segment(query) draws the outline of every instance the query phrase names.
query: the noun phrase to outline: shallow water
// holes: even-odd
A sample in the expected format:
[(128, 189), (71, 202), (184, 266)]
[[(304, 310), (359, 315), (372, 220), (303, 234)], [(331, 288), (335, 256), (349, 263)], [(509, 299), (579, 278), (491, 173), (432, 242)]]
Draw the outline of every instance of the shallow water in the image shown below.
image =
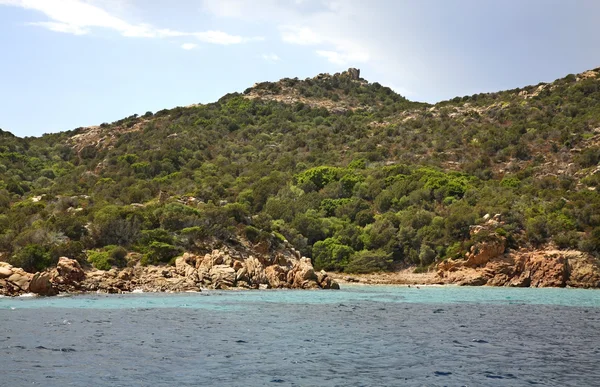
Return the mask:
[(0, 299), (0, 384), (57, 386), (72, 385), (140, 386), (207, 385), (247, 386), (252, 385), (313, 386), (423, 385), (513, 386), (517, 385), (576, 386), (598, 385), (600, 371), (600, 291), (567, 289), (510, 289), (500, 288), (347, 286), (339, 291), (218, 291), (178, 294), (87, 295), (71, 297)]

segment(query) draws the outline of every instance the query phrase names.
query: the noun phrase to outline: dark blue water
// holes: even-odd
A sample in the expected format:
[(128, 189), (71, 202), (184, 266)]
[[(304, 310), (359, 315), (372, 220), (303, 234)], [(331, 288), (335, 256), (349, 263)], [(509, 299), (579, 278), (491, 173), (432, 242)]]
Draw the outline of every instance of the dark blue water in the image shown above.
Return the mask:
[(553, 386), (600, 386), (600, 291), (561, 289), (446, 288), (356, 287), (334, 291), (279, 291), (207, 292), (199, 294), (88, 295), (74, 297), (0, 300), (0, 385), (15, 386), (35, 385), (52, 386), (198, 386), (385, 386), (389, 385), (442, 386), (511, 386), (530, 385)]

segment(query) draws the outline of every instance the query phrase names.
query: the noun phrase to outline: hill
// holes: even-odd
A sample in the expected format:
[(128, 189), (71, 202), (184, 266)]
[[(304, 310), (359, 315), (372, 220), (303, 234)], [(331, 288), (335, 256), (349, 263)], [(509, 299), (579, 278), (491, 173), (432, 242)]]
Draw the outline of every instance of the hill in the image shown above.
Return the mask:
[[(218, 247), (248, 244), (274, 250), (288, 242), (321, 269), (362, 273), (414, 265), (425, 268), (449, 259), (465, 259), (474, 246), (491, 236), (506, 238), (506, 249), (574, 249), (596, 256), (600, 255), (600, 69), (521, 89), (459, 97), (433, 105), (410, 101), (384, 86), (364, 80), (355, 68), (339, 74), (322, 74), (305, 80), (291, 79), (257, 84), (242, 93), (228, 94), (215, 103), (189, 106), (132, 116), (110, 123), (34, 138), (19, 138), (0, 130), (0, 258), (32, 272), (56, 263), (61, 255), (103, 268), (127, 264), (111, 254), (117, 246), (140, 257), (142, 264), (169, 263), (184, 252), (207, 253)], [(502, 224), (484, 235), (472, 233), (472, 226), (483, 223), (487, 214), (499, 214)]]

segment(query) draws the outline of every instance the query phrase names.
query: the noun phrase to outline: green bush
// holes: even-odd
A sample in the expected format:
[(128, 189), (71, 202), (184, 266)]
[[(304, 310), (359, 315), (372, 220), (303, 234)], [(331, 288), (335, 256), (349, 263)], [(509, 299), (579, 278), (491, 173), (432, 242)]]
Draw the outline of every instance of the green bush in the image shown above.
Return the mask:
[(42, 271), (50, 266), (54, 263), (47, 248), (39, 245), (29, 244), (17, 251), (15, 255), (11, 257), (10, 262), (13, 266), (20, 267), (27, 272), (34, 273), (38, 271)]
[(251, 242), (255, 244), (260, 242), (264, 237), (263, 232), (255, 227), (249, 225), (244, 228), (244, 233), (247, 239)]
[(349, 246), (342, 244), (337, 238), (328, 238), (324, 240), (316, 242), (313, 247), (313, 256), (315, 268), (318, 270), (343, 271), (348, 264), (350, 257), (355, 251)]
[(367, 250), (363, 250), (352, 255), (348, 264), (345, 269), (345, 272), (352, 273), (370, 273), (390, 270), (392, 266), (392, 260), (390, 254), (382, 250), (377, 250), (371, 251)]
[(126, 266), (127, 262), (126, 263), (127, 250), (120, 246), (109, 245), (104, 247), (101, 251), (87, 250), (87, 261), (92, 264), (96, 268), (100, 270), (110, 270), (113, 266), (122, 267)]
[(174, 246), (166, 243), (154, 241), (147, 247), (147, 251), (142, 260), (141, 263), (145, 265), (150, 264), (169, 263), (174, 258), (181, 254), (183, 251), (180, 247)]
[(88, 260), (96, 269), (103, 270), (110, 270), (112, 266), (112, 261), (107, 251), (93, 251), (89, 250), (91, 251), (87, 251)]
[(338, 179), (341, 169), (336, 167), (323, 166), (319, 166), (305, 171), (297, 175), (295, 179), (298, 185), (301, 186), (306, 185), (308, 182), (318, 190), (322, 189), (325, 186), (331, 182)]

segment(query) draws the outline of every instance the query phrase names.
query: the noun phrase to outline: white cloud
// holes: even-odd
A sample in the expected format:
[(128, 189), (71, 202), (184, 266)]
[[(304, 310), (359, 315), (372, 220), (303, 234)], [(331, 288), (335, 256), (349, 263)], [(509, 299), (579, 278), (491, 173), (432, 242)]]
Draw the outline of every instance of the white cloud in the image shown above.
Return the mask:
[(318, 50), (316, 51), (317, 55), (327, 58), (331, 63), (343, 65), (347, 64), (347, 60), (344, 55), (341, 54), (335, 51)]
[(198, 45), (194, 43), (185, 43), (181, 45), (181, 48), (185, 50), (192, 50), (198, 47)]
[(89, 33), (89, 30), (78, 26), (64, 23), (52, 22), (34, 22), (26, 24), (30, 25), (43, 27), (52, 31), (59, 32), (68, 33), (76, 35), (84, 35)]
[(304, 45), (317, 45), (323, 43), (323, 38), (309, 28), (307, 27), (302, 27), (285, 25), (278, 27), (281, 33), (281, 37), (284, 42), (295, 44)]
[(334, 35), (318, 33), (309, 27), (290, 26), (280, 26), (281, 37), (284, 42), (292, 44), (311, 46), (318, 46), (327, 47), (333, 49), (319, 49), (315, 51), (317, 55), (326, 58), (329, 62), (340, 65), (345, 65), (349, 63), (363, 63), (369, 61), (370, 55), (367, 48), (360, 45), (355, 42)]
[(281, 60), (279, 56), (273, 53), (269, 53), (271, 54), (263, 54), (262, 57), (265, 60), (269, 62), (276, 62)]
[(334, 71), (339, 71), (346, 67), (360, 67), (368, 79), (376, 80), (384, 84), (397, 84), (396, 90), (415, 90), (424, 81), (418, 77), (425, 75), (425, 79), (429, 79), (436, 73), (431, 70), (430, 62), (422, 60), (423, 44), (435, 41), (436, 37), (425, 34), (423, 36), (415, 35), (414, 30), (419, 30), (420, 26), (414, 10), (418, 8), (417, 2), (393, 2), (354, 0), (202, 0), (204, 11), (218, 18), (231, 18), (252, 26), (258, 24), (264, 29), (269, 28), (277, 32), (282, 43), (311, 49), (317, 59), (331, 63)]
[(225, 45), (238, 44), (254, 40), (263, 40), (259, 37), (249, 38), (233, 35), (228, 34), (220, 31), (208, 31), (204, 32), (200, 32), (191, 34), (199, 40), (203, 42), (217, 44)]
[(166, 29), (160, 29), (148, 24), (133, 24), (111, 14), (99, 7), (83, 0), (0, 0), (0, 5), (16, 6), (22, 8), (42, 12), (51, 20), (46, 22), (36, 22), (27, 24), (45, 28), (52, 31), (80, 35), (90, 34), (93, 28), (103, 28), (113, 30), (125, 37), (140, 38), (161, 38), (184, 37), (193, 37), (202, 42), (223, 45), (238, 44), (263, 39), (259, 37), (246, 37), (230, 34), (220, 31), (188, 32)]
[(315, 46), (315, 52), (317, 56), (322, 57), (337, 65), (356, 64), (369, 62), (374, 56), (368, 40), (356, 35), (356, 26), (361, 24), (355, 20), (364, 17), (369, 14), (354, 6), (355, 1), (348, 0), (344, 2), (327, 0), (203, 0), (204, 10), (216, 16), (234, 18), (254, 23), (259, 22), (274, 24), (277, 28), (283, 43), (306, 46)]

